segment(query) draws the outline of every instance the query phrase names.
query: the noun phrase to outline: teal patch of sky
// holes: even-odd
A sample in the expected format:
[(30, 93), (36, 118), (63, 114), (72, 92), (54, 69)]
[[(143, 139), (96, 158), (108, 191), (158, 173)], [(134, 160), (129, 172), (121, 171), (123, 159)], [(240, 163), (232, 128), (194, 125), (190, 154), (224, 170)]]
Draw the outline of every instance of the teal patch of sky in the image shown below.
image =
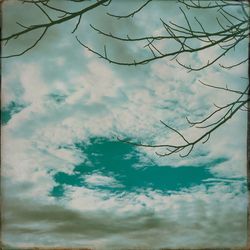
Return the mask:
[(16, 102), (13, 101), (8, 104), (9, 105), (4, 106), (1, 110), (1, 125), (6, 125), (12, 117), (15, 114), (21, 111), (25, 106), (21, 104), (16, 103)]
[[(170, 165), (163, 166), (159, 166), (151, 160), (142, 160), (139, 156), (134, 146), (120, 142), (102, 138), (92, 138), (89, 143), (83, 143), (85, 142), (75, 144), (75, 147), (83, 152), (87, 159), (79, 165), (75, 166), (73, 174), (58, 172), (53, 176), (56, 183), (55, 187), (51, 191), (51, 195), (57, 197), (63, 196), (65, 186), (72, 186), (85, 187), (112, 191), (113, 192), (135, 191), (141, 189), (149, 189), (164, 191), (176, 191), (198, 185), (204, 184), (204, 180), (215, 177), (208, 169), (229, 159), (222, 157), (206, 162), (201, 166), (186, 166), (175, 168)], [(87, 175), (91, 175), (95, 173), (115, 178), (121, 185), (105, 185), (89, 186), (84, 177)]]

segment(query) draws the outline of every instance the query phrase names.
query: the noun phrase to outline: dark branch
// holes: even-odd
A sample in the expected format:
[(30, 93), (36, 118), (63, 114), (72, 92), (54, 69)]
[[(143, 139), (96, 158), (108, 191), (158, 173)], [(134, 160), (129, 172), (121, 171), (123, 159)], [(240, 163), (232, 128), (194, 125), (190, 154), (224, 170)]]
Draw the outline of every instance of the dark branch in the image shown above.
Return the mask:
[(23, 51), (19, 53), (6, 56), (1, 56), (1, 58), (10, 58), (23, 55), (24, 54), (36, 46), (42, 39), (46, 33), (48, 29), (49, 28), (45, 28), (41, 35), (41, 36), (38, 37), (38, 38), (33, 45), (32, 45)]
[(114, 17), (118, 19), (133, 17), (136, 13), (140, 12), (146, 5), (152, 1), (153, 0), (149, 0), (137, 9), (131, 13), (127, 15), (116, 15), (109, 13), (106, 14), (113, 17)]
[[(100, 1), (93, 4), (77, 12), (75, 12), (65, 17), (60, 19), (54, 20), (52, 22), (41, 24), (29, 26), (29, 27), (21, 31), (5, 37), (1, 38), (1, 41), (6, 41), (20, 37), (20, 36), (38, 29), (45, 29), (45, 32), (50, 28), (55, 25), (65, 22), (66, 22), (76, 17), (80, 16), (89, 11), (95, 8), (108, 1), (110, 0), (100, 0)], [(8, 58), (22, 55), (27, 52), (31, 49), (34, 48), (41, 39), (44, 36), (42, 35), (43, 36), (39, 37), (33, 45), (27, 49), (26, 49), (22, 52), (18, 54), (6, 56), (2, 56), (1, 58)]]

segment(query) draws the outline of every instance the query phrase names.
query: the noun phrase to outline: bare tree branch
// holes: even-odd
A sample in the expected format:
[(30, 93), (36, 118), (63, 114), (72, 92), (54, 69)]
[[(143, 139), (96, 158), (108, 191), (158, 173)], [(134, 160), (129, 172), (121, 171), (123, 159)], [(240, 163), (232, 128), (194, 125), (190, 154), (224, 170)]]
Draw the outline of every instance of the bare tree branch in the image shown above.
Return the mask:
[(34, 43), (29, 47), (23, 51), (19, 53), (14, 54), (5, 56), (1, 56), (1, 58), (10, 58), (20, 56), (24, 54), (36, 46), (41, 39), (43, 38), (46, 33), (48, 29), (47, 26), (42, 33), (35, 42), (36, 43)]
[[(205, 86), (206, 86), (217, 89), (224, 90), (230, 92), (236, 93), (239, 94), (243, 94), (243, 92), (231, 89), (229, 89), (226, 85), (225, 89), (224, 87), (221, 87), (213, 85), (208, 84), (200, 80), (198, 81)], [(245, 95), (248, 95), (246, 92)]]
[(249, 61), (249, 58), (247, 58), (243, 60), (238, 63), (233, 64), (229, 66), (224, 66), (226, 65), (219, 64), (222, 68), (227, 69), (231, 69), (240, 65)]
[(172, 130), (176, 133), (187, 143), (189, 143), (187, 140), (179, 131), (168, 125), (162, 121), (160, 121), (163, 125)]
[(72, 32), (73, 33), (76, 31), (81, 21), (82, 15), (83, 14), (79, 15), (77, 23), (75, 27)]
[[(215, 42), (214, 43), (205, 45), (200, 47), (194, 48), (183, 49), (172, 52), (166, 53), (161, 53), (161, 55), (155, 56), (145, 59), (137, 61), (137, 63), (134, 59), (133, 62), (127, 62), (119, 61), (109, 58), (105, 58), (105, 56), (101, 53), (96, 51), (88, 46), (82, 42), (77, 37), (77, 41), (84, 47), (101, 58), (107, 60), (108, 62), (116, 64), (121, 65), (133, 66), (146, 64), (152, 61), (166, 57), (172, 57), (170, 56), (180, 55), (184, 53), (192, 53), (204, 50), (208, 48), (213, 47), (218, 44), (222, 42), (227, 42), (229, 38), (235, 37), (235, 34), (230, 34), (232, 35), (222, 37)], [(222, 57), (224, 55), (231, 49), (239, 42), (247, 36), (246, 34), (242, 39), (238, 39), (236, 43), (230, 47), (228, 48), (226, 52), (224, 51), (219, 57), (214, 60), (213, 59), (213, 64), (216, 61)], [(248, 28), (241, 28), (243, 29), (236, 33), (238, 35), (248, 31)], [(198, 69), (194, 69), (190, 66), (191, 67), (183, 65), (181, 66), (185, 67), (190, 70), (200, 70), (203, 68), (202, 67)], [(210, 66), (212, 62), (209, 62), (208, 65), (205, 65), (204, 68)]]
[[(199, 71), (217, 64), (221, 67), (229, 70), (248, 62), (248, 57), (241, 60), (240, 62), (235, 60), (229, 65), (221, 65), (221, 58), (225, 57), (233, 50), (241, 44), (249, 39), (249, 1), (227, 1), (223, 0), (211, 1), (189, 0), (190, 1), (179, 0), (179, 3), (186, 8), (179, 8), (184, 26), (172, 20), (168, 22), (163, 18), (159, 17), (160, 24), (163, 31), (160, 35), (155, 35), (151, 34), (143, 36), (134, 36), (132, 37), (128, 34), (119, 35), (97, 28), (94, 24), (89, 24), (93, 31), (115, 42), (129, 43), (135, 46), (133, 49), (146, 51), (145, 57), (140, 58), (135, 55), (128, 61), (123, 61), (112, 57), (112, 55), (105, 44), (100, 48), (85, 44), (84, 40), (75, 35), (76, 39), (79, 44), (94, 54), (110, 63), (119, 65), (132, 66), (142, 65), (165, 58), (176, 61), (179, 65), (189, 71)], [(174, 154), (178, 154), (182, 157), (187, 157), (199, 143), (205, 144), (210, 138), (213, 132), (229, 121), (238, 111), (249, 111), (248, 105), (249, 101), (249, 84), (244, 91), (232, 89), (209, 84), (199, 81), (203, 85), (218, 90), (224, 91), (235, 94), (235, 99), (222, 106), (214, 105), (216, 109), (198, 121), (191, 121), (186, 117), (188, 124), (204, 132), (194, 140), (189, 140), (187, 136), (180, 131), (170, 126), (164, 122), (160, 121), (165, 127), (169, 129), (175, 134), (183, 140), (180, 144), (162, 143), (164, 144), (148, 144), (135, 142), (118, 138), (122, 142), (138, 146), (154, 148), (160, 148), (166, 150), (164, 153), (158, 152), (155, 153), (160, 156), (166, 156)], [(80, 3), (85, 3), (90, 0), (67, 0), (78, 7), (78, 11), (73, 12), (62, 8), (54, 2), (49, 0), (18, 0), (23, 3), (33, 5), (40, 9), (41, 14), (47, 18), (49, 22), (37, 24), (25, 25), (17, 21), (16, 24), (21, 27), (20, 31), (14, 33), (1, 38), (1, 41), (6, 45), (9, 41), (17, 39), (25, 35), (41, 29), (42, 32), (31, 46), (19, 53), (3, 56), (1, 58), (8, 58), (22, 55), (36, 46), (41, 40), (52, 26), (59, 24), (65, 23), (75, 18), (77, 21), (71, 33), (75, 33), (81, 23), (82, 18), (85, 13), (100, 6), (107, 6), (111, 4), (111, 0), (98, 0), (93, 4), (83, 7)], [(198, 67), (191, 65), (187, 65), (181, 62), (180, 57), (185, 54), (195, 54), (198, 52), (208, 52), (211, 47), (219, 51), (214, 58), (210, 57), (206, 63)], [(197, 9), (204, 12), (213, 10), (216, 14), (215, 19), (217, 23), (216, 27), (216, 31), (209, 31), (205, 28), (206, 24), (202, 23), (201, 18), (191, 17), (186, 10)], [(119, 19), (133, 17), (140, 14), (149, 3), (154, 4), (152, 0), (145, 0), (140, 7), (126, 15), (117, 15), (104, 12), (108, 15)], [(174, 44), (173, 49), (167, 46), (169, 41)], [(166, 43), (166, 46), (159, 46), (159, 42)], [(234, 8), (240, 11), (231, 11)]]
[[(237, 100), (223, 107), (219, 110), (214, 112), (208, 116), (202, 121), (195, 123), (202, 123), (210, 118), (216, 113), (220, 111), (226, 107), (230, 107), (230, 109), (219, 119), (215, 122), (210, 124), (210, 125), (205, 127), (205, 126), (202, 128), (212, 127), (197, 138), (195, 140), (191, 141), (187, 141), (182, 133), (179, 131), (169, 126), (164, 123), (163, 124), (172, 130), (183, 138), (185, 142), (184, 144), (149, 144), (138, 143), (118, 138), (117, 139), (125, 143), (141, 147), (158, 148), (164, 148), (169, 152), (165, 153), (162, 153), (156, 152), (157, 155), (165, 157), (182, 151), (188, 149), (188, 151), (184, 154), (179, 154), (180, 157), (185, 157), (189, 155), (197, 144), (200, 142), (205, 143), (209, 140), (210, 137), (213, 132), (224, 124), (235, 115), (239, 109), (240, 111), (242, 107), (249, 102), (249, 99), (241, 100), (242, 97), (247, 93), (249, 89), (249, 84), (246, 89), (242, 93), (240, 97), (236, 99)], [(205, 139), (204, 141), (202, 140)]]
[[(10, 35), (5, 37), (1, 38), (1, 41), (6, 41), (20, 37), (20, 36), (31, 32), (38, 29), (45, 29), (45, 32), (50, 28), (55, 25), (65, 22), (66, 22), (76, 17), (80, 16), (89, 11), (96, 8), (102, 4), (109, 1), (110, 0), (100, 0), (100, 1), (93, 4), (77, 12), (70, 14), (65, 17), (55, 20), (51, 21), (48, 23), (33, 25), (32, 25), (27, 28), (23, 30)], [(31, 49), (34, 48), (43, 37), (45, 33), (40, 37), (39, 37), (33, 45), (27, 49), (19, 53), (13, 55), (5, 56), (1, 56), (1, 58), (8, 58), (22, 55), (27, 52)]]
[(146, 2), (141, 6), (137, 9), (131, 13), (127, 15), (116, 15), (109, 13), (106, 14), (113, 17), (114, 17), (118, 19), (133, 17), (134, 17), (135, 14), (139, 12), (148, 4), (153, 0), (149, 0)]
[(43, 8), (37, 3), (34, 4), (44, 13), (44, 15), (50, 20), (48, 21), (53, 22), (53, 20), (51, 18)]

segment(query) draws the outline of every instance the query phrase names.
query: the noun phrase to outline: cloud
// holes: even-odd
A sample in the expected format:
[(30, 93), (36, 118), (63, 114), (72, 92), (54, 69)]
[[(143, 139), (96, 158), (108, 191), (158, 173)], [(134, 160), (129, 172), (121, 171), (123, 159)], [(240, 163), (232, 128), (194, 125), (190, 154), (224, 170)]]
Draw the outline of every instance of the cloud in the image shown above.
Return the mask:
[(39, 246), (92, 247), (99, 249), (109, 249), (113, 247), (149, 247), (153, 246), (157, 248), (166, 247), (185, 247), (188, 241), (189, 247), (243, 247), (246, 241), (246, 217), (247, 196), (237, 194), (242, 184), (236, 183), (226, 189), (224, 185), (218, 184), (208, 189), (202, 186), (189, 190), (167, 196), (157, 192), (148, 190), (144, 193), (129, 193), (122, 196), (113, 194), (109, 192), (99, 192), (83, 188), (72, 188), (67, 195), (68, 202), (64, 199), (60, 202), (34, 202), (30, 199), (22, 199), (14, 197), (4, 201), (3, 237), (4, 241), (14, 246)]
[(118, 188), (123, 186), (122, 184), (118, 184), (120, 183), (112, 177), (108, 176), (104, 176), (97, 173), (90, 175), (85, 175), (85, 179), (84, 177), (86, 183), (91, 186), (101, 186), (114, 187), (118, 187)]
[[(199, 120), (213, 109), (213, 103), (223, 104), (231, 100), (234, 96), (207, 88), (198, 83), (199, 79), (212, 83), (228, 83), (231, 87), (245, 88), (246, 81), (235, 81), (241, 73), (246, 71), (246, 67), (233, 76), (216, 72), (213, 67), (206, 71), (190, 74), (175, 64), (165, 60), (157, 61), (140, 68), (123, 68), (100, 61), (96, 56), (90, 55), (69, 38), (62, 38), (62, 26), (46, 41), (54, 41), (58, 35), (60, 43), (50, 43), (51, 49), (45, 44), (30, 57), (17, 58), (15, 62), (4, 63), (3, 79), (4, 105), (14, 102), (24, 106), (18, 113), (13, 113), (10, 120), (2, 127), (2, 163), (4, 207), (3, 232), (3, 241), (16, 247), (35, 246), (95, 247), (101, 249), (139, 247), (150, 248), (173, 247), (221, 247), (244, 246), (246, 239), (246, 223), (247, 197), (244, 177), (246, 176), (245, 158), (246, 140), (246, 114), (239, 115), (215, 133), (207, 144), (197, 147), (190, 157), (181, 159), (177, 156), (160, 159), (155, 153), (155, 149), (135, 148), (124, 158), (124, 162), (134, 157), (139, 159), (128, 176), (137, 171), (144, 171), (143, 166), (153, 162), (158, 167), (188, 167), (208, 168), (215, 180), (211, 179), (193, 187), (174, 191), (165, 192), (142, 186), (133, 190), (125, 190), (117, 175), (97, 171), (81, 176), (82, 186), (77, 186), (64, 184), (65, 194), (59, 198), (53, 197), (51, 191), (57, 184), (54, 177), (59, 172), (73, 176), (76, 165), (89, 162), (90, 154), (75, 145), (82, 142), (91, 145), (91, 138), (115, 139), (117, 135), (134, 141), (154, 143), (179, 143), (182, 139), (160, 123), (160, 119), (186, 134), (189, 139), (194, 139), (205, 130), (187, 128), (185, 116)], [(102, 11), (96, 11), (93, 17), (86, 16), (86, 19), (113, 32), (128, 31), (132, 33), (145, 32), (159, 27), (158, 16), (165, 16), (164, 3), (159, 3), (158, 7), (144, 9), (156, 17), (158, 21), (147, 22), (149, 14), (142, 17), (139, 22), (120, 20), (115, 26), (111, 17), (103, 18)], [(104, 38), (100, 39), (88, 34), (88, 40), (94, 46), (98, 46), (104, 42), (114, 49), (113, 55), (123, 59), (132, 58), (137, 50), (131, 45), (110, 43)], [(218, 164), (206, 165), (219, 159), (226, 159)], [(208, 54), (199, 55), (199, 60), (204, 62)], [(123, 189), (117, 193), (106, 187)], [(118, 170), (128, 170), (130, 166), (123, 168), (117, 166)], [(187, 57), (181, 59), (186, 62), (194, 58)], [(171, 11), (169, 18), (176, 15), (176, 11)], [(48, 52), (45, 58), (40, 54), (44, 51)], [(70, 31), (70, 26), (65, 26), (65, 30)], [(146, 21), (148, 29), (143, 29)], [(171, 10), (175, 8), (171, 2)], [(88, 22), (84, 22), (84, 28)]]

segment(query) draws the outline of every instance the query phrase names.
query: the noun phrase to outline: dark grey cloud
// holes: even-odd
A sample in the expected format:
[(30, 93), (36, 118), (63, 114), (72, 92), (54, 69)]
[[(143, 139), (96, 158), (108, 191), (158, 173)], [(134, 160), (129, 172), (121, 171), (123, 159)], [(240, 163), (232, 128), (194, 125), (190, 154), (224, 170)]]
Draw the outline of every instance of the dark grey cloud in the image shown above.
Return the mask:
[[(3, 243), (18, 247), (26, 245), (31, 246), (36, 246), (95, 247), (99, 249), (138, 247), (158, 248), (165, 247), (184, 247), (187, 245), (190, 247), (230, 247), (235, 246), (240, 247), (244, 246), (246, 238), (246, 211), (232, 206), (233, 201), (237, 202), (237, 199), (233, 198), (223, 202), (213, 199), (209, 201), (202, 200), (198, 197), (191, 202), (184, 197), (171, 201), (177, 205), (176, 209), (170, 207), (166, 208), (145, 206), (139, 209), (123, 212), (118, 212), (115, 207), (109, 209), (109, 210), (98, 207), (87, 210), (80, 211), (65, 207), (62, 203), (46, 202), (40, 202), (35, 199), (22, 198), (15, 195), (4, 199), (3, 208)], [(230, 202), (227, 206), (223, 203)], [(160, 208), (160, 211), (154, 210)]]

